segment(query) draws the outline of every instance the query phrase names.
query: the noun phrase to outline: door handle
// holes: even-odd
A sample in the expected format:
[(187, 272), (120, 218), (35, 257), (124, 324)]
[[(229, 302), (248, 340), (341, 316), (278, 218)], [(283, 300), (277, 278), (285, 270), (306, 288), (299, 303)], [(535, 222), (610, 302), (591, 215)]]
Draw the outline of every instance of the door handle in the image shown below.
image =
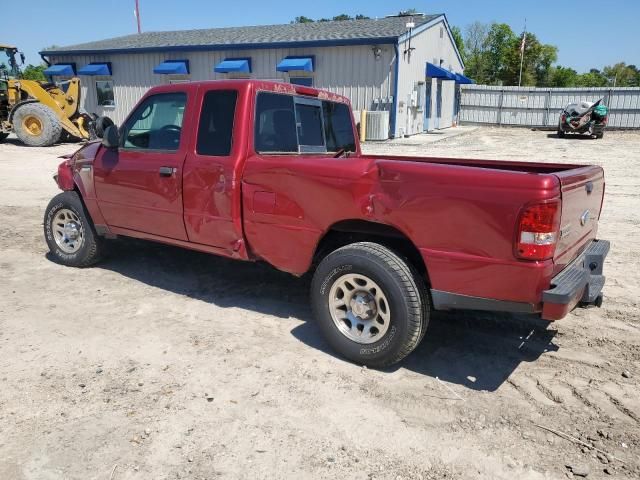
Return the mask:
[(159, 175), (162, 177), (171, 177), (175, 171), (175, 169), (171, 167), (163, 166), (159, 168)]

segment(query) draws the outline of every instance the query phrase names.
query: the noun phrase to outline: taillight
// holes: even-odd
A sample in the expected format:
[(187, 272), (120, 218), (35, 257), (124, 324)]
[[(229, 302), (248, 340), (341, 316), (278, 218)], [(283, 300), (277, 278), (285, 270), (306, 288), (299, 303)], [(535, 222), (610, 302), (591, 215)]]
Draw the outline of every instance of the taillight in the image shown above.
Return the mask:
[(526, 206), (520, 215), (518, 225), (515, 249), (516, 256), (523, 259), (532, 260), (543, 260), (552, 258), (558, 241), (560, 221), (560, 200), (553, 200), (551, 201), (533, 204)]

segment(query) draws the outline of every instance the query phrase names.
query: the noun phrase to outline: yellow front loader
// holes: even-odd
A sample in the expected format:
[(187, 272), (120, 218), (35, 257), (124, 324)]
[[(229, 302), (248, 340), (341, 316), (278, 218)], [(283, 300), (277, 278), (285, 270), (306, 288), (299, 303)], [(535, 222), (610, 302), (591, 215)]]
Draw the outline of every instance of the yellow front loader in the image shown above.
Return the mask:
[(49, 146), (61, 140), (77, 138), (88, 140), (95, 137), (92, 116), (80, 112), (80, 80), (75, 77), (59, 85), (39, 81), (22, 79), (16, 58), (17, 54), (24, 58), (15, 47), (0, 44), (0, 143), (13, 131), (24, 144), (31, 146)]

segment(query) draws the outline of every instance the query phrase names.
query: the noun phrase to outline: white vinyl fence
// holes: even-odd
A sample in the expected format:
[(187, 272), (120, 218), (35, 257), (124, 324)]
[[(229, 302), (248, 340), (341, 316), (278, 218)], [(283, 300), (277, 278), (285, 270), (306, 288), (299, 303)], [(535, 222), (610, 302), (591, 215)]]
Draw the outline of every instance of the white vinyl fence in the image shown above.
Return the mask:
[(609, 110), (608, 127), (624, 129), (640, 128), (640, 88), (553, 88), (507, 87), (479, 85), (461, 85), (460, 107), (458, 121), (462, 124), (483, 124), (513, 126), (546, 127), (556, 127), (562, 108), (569, 103), (584, 101), (594, 102), (601, 98)]

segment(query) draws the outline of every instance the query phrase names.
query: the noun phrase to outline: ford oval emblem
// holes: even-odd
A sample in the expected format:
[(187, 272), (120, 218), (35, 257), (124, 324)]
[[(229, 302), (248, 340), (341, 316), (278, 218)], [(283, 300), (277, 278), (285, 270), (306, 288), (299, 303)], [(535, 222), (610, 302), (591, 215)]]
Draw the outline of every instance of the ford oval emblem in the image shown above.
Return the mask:
[(589, 214), (590, 214), (589, 210), (585, 210), (581, 216), (580, 217), (580, 224), (583, 226), (588, 222), (589, 218)]

